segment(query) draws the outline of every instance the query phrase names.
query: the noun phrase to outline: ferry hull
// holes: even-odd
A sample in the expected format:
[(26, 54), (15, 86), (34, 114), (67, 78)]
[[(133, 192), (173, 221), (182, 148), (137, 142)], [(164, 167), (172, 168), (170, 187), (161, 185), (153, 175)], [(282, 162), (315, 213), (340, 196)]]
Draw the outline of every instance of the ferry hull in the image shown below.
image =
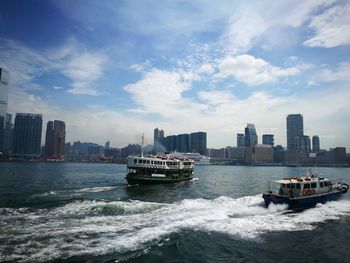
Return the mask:
[(137, 184), (142, 185), (162, 184), (169, 184), (176, 183), (184, 181), (188, 181), (194, 178), (193, 177), (193, 176), (182, 178), (175, 179), (167, 177), (161, 177), (141, 176), (126, 176), (125, 179), (127, 180), (128, 184), (133, 185)]
[(346, 191), (340, 190), (339, 191), (335, 191), (323, 194), (311, 196), (292, 198), (284, 196), (268, 193), (264, 193), (262, 197), (263, 197), (265, 204), (266, 208), (267, 207), (271, 204), (269, 203), (278, 204), (287, 204), (289, 209), (303, 209), (313, 207), (317, 205), (315, 204), (321, 203), (325, 203), (329, 201), (334, 201), (339, 199)]

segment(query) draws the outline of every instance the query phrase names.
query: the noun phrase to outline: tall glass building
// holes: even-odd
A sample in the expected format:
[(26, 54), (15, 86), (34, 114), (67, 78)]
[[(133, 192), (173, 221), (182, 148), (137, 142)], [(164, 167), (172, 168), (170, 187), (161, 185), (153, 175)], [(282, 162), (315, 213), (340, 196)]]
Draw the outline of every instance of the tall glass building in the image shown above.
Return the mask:
[(5, 126), (6, 115), (7, 111), (8, 102), (9, 82), (9, 72), (5, 70), (2, 68), (0, 68), (0, 115), (3, 125)]
[(250, 123), (248, 123), (246, 128), (245, 129), (245, 146), (248, 147), (252, 147), (257, 145), (258, 143), (258, 137), (256, 132), (255, 125)]
[(262, 137), (262, 143), (266, 145), (269, 145), (274, 146), (274, 135), (272, 134), (264, 134)]
[(312, 151), (316, 153), (320, 151), (320, 141), (319, 136), (316, 135), (312, 137)]
[(288, 150), (294, 150), (298, 149), (298, 146), (297, 137), (302, 136), (304, 135), (303, 122), (303, 116), (300, 114), (291, 114), (286, 117), (287, 126), (287, 146)]
[(244, 134), (240, 133), (238, 133), (237, 136), (237, 147), (245, 147), (245, 138)]
[(54, 122), (50, 121), (47, 124), (46, 136), (45, 141), (45, 157), (52, 158), (57, 158), (62, 159), (64, 155), (64, 148), (66, 132), (65, 129), (65, 124), (63, 121), (55, 120)]
[(36, 159), (40, 157), (41, 146), (42, 124), (42, 114), (21, 113), (17, 113), (15, 119), (13, 141), (13, 147), (12, 152), (14, 157), (28, 159)]
[(195, 133), (191, 133), (190, 136), (190, 141), (191, 147), (190, 151), (192, 152), (196, 152), (202, 155), (206, 155), (207, 147), (207, 134), (204, 132), (197, 132)]

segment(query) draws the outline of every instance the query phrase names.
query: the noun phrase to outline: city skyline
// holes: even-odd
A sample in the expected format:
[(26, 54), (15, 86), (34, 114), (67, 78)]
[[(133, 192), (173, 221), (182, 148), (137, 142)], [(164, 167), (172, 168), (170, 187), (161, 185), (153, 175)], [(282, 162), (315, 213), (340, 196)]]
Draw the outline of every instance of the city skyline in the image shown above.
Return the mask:
[(319, 136), (322, 148), (326, 149), (338, 146), (350, 147), (349, 133), (350, 95), (349, 83), (350, 77), (349, 45), (350, 41), (346, 34), (350, 24), (347, 14), (350, 9), (348, 1), (304, 1), (300, 3), (284, 1), (272, 6), (268, 2), (242, 3), (200, 1), (191, 3), (175, 2), (158, 3), (154, 1), (128, 2), (59, 1), (2, 1), (0, 13), (0, 67), (10, 71), (10, 82), (8, 112), (12, 114), (26, 112), (43, 114), (43, 124), (50, 120), (61, 119), (66, 122), (67, 136), (66, 141), (92, 141), (103, 145), (105, 141), (110, 141), (112, 146), (120, 147), (128, 143), (140, 143), (141, 133), (145, 132), (146, 144), (153, 144), (153, 127), (161, 127), (169, 134), (182, 134), (202, 130), (208, 133), (207, 143), (209, 148), (218, 148), (233, 144), (236, 133), (240, 133), (247, 122), (255, 124), (258, 134), (273, 134), (276, 144), (287, 145), (285, 119), (288, 114), (303, 113), (305, 123), (304, 134)]

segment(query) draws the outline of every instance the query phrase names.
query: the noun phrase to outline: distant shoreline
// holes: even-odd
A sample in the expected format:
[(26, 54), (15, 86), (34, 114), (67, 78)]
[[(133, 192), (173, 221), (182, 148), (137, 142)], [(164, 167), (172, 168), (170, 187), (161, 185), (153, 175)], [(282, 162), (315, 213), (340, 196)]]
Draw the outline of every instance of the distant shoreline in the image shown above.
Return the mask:
[[(296, 165), (292, 164), (226, 164), (214, 163), (212, 164), (205, 164), (195, 165), (196, 167), (201, 166), (238, 166), (267, 167), (319, 167), (341, 168), (350, 168), (350, 164), (338, 165), (325, 164), (319, 165), (306, 165), (300, 164)], [(117, 162), (101, 162), (79, 161), (57, 161), (35, 160), (0, 160), (0, 163), (56, 163), (54, 164), (63, 163), (74, 163), (95, 164), (121, 164), (125, 165), (128, 163), (123, 161)]]

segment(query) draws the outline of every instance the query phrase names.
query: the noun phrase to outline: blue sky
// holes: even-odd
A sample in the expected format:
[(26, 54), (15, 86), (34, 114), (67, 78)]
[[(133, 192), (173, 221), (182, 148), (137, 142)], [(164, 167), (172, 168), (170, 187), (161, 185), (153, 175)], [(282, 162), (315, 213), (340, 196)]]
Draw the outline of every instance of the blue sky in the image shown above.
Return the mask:
[(247, 123), (255, 123), (260, 143), (262, 133), (275, 133), (275, 143), (286, 145), (286, 114), (301, 112), (304, 116), (304, 130), (307, 135), (319, 135), (322, 148), (345, 146), (349, 148), (350, 55), (350, 1), (342, 1), (218, 1), (33, 1), (3, 0), (0, 9), (0, 66), (9, 70), (11, 75), (9, 102), (9, 113), (24, 112), (42, 113), (45, 120), (59, 119), (65, 121), (67, 126), (67, 141), (79, 140), (103, 143), (109, 139), (112, 146), (123, 146), (129, 143), (138, 143), (144, 131), (147, 143), (152, 143), (153, 129), (157, 127), (165, 130), (165, 135), (201, 131), (208, 132), (208, 147), (224, 147), (236, 144), (236, 133), (242, 132)]

